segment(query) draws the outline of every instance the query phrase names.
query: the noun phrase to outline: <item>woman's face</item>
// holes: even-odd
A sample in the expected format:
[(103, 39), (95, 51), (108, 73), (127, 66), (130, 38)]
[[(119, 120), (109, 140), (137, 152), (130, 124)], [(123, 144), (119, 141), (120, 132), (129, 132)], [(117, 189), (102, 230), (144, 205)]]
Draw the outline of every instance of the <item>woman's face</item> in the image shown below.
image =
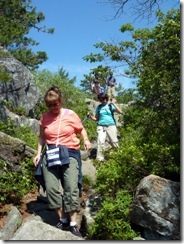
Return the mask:
[(106, 104), (108, 101), (108, 99), (104, 98), (100, 98), (98, 99), (102, 104)]
[(61, 104), (58, 100), (57, 102), (47, 103), (47, 106), (50, 112), (52, 112), (54, 114), (59, 114), (60, 112)]

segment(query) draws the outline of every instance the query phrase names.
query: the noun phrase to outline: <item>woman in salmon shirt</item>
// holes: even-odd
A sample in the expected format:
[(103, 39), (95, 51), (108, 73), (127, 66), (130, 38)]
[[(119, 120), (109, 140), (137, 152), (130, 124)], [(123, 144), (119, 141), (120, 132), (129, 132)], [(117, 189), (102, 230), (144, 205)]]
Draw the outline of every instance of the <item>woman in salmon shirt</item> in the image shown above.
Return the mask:
[[(79, 195), (82, 183), (81, 172), (80, 142), (78, 135), (79, 135), (83, 138), (85, 150), (91, 150), (91, 145), (87, 133), (78, 115), (73, 110), (67, 109), (62, 107), (63, 102), (60, 89), (56, 86), (52, 86), (46, 93), (44, 99), (49, 110), (43, 114), (40, 119), (40, 132), (38, 142), (37, 154), (33, 161), (36, 168), (40, 160), (43, 147), (45, 145), (50, 149), (54, 148), (57, 142), (60, 148), (65, 155), (62, 156), (64, 160), (62, 166), (58, 166), (48, 167), (47, 157), (44, 157), (43, 164), (43, 171), (47, 196), (50, 209), (55, 209), (59, 217), (59, 221), (56, 227), (65, 230), (70, 230), (72, 234), (82, 238), (81, 232), (80, 234), (76, 223), (77, 211), (80, 205), (79, 199)], [(70, 219), (67, 218), (69, 213)]]

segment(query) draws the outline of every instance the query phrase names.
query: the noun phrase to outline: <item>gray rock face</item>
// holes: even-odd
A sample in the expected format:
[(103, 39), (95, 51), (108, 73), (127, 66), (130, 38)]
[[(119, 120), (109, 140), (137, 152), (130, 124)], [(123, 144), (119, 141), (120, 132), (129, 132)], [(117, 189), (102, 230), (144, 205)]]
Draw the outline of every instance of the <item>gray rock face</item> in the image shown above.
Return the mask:
[(131, 213), (131, 222), (143, 227), (143, 231), (145, 239), (152, 240), (180, 240), (180, 183), (171, 181), (154, 175), (150, 175), (142, 179), (136, 190), (136, 194), (133, 203)]
[(22, 126), (29, 127), (32, 132), (36, 134), (39, 134), (39, 121), (35, 119), (32, 119), (25, 116), (20, 116), (14, 113), (13, 113), (6, 108), (6, 106), (0, 106), (0, 117), (4, 119), (11, 119), (14, 123), (16, 125), (19, 127)]
[(1, 81), (0, 84), (0, 102), (5, 101), (12, 101), (13, 105), (16, 107), (22, 107), (26, 110), (26, 115), (28, 115), (30, 111), (34, 108), (40, 96), (40, 91), (33, 81), (34, 78), (32, 73), (23, 65), (17, 60), (11, 56), (6, 51), (1, 48), (0, 51), (1, 55), (0, 56), (0, 67), (11, 76), (11, 81), (7, 82)]
[(33, 149), (27, 146), (26, 143), (21, 140), (12, 137), (2, 132), (0, 132), (0, 148), (1, 146), (0, 160), (3, 160), (9, 162), (12, 167), (24, 160), (24, 158), (28, 157), (29, 158), (33, 158), (34, 155), (36, 155), (36, 151)]
[(28, 218), (26, 222), (21, 226), (10, 240), (33, 240), (31, 241), (38, 240), (63, 240), (85, 240), (83, 239), (73, 235), (71, 232), (67, 231), (63, 231), (55, 227), (50, 225), (43, 222), (39, 216), (30, 216), (32, 217)]
[(22, 217), (20, 213), (16, 207), (12, 206), (10, 211), (7, 217), (4, 228), (0, 231), (0, 239), (3, 240), (8, 240), (12, 237), (15, 232), (20, 226), (22, 222)]
[(0, 232), (0, 236), (1, 240), (27, 240), (25, 241), (33, 240), (31, 241), (38, 240), (85, 240), (83, 239), (73, 235), (71, 232), (67, 231), (63, 231), (49, 224), (43, 222), (43, 221), (40, 216), (36, 216), (32, 215), (28, 217), (22, 223), (21, 215), (17, 209), (16, 207), (12, 207), (12, 208), (6, 220), (5, 226), (3, 228)]

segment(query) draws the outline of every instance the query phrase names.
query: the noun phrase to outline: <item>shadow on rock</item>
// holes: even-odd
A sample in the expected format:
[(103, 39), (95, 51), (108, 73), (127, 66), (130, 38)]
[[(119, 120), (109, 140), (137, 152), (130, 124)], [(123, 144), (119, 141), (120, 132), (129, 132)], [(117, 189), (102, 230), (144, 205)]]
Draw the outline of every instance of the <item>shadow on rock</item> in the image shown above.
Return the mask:
[(53, 226), (54, 226), (58, 223), (59, 219), (58, 215), (57, 215), (56, 211), (48, 208), (48, 205), (46, 200), (42, 200), (42, 199), (38, 197), (39, 198), (35, 201), (32, 201), (28, 203), (27, 204), (27, 212), (32, 214), (40, 216), (43, 221), (44, 222)]

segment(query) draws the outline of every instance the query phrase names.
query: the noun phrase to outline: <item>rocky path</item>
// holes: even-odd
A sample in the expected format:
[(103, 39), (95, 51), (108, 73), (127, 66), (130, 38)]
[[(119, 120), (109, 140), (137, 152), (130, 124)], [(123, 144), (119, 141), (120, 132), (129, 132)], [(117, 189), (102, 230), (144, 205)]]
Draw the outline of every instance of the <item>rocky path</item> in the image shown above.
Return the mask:
[[(38, 190), (32, 191), (31, 191), (25, 195), (21, 202), (21, 205), (17, 207), (21, 214), (23, 219), (22, 223), (30, 216), (32, 215), (39, 216), (43, 219), (44, 222), (49, 224), (55, 226), (58, 221), (58, 217), (54, 210), (52, 211), (48, 209), (46, 199)], [(94, 192), (90, 189), (91, 190), (84, 189), (83, 193), (81, 199), (80, 197), (81, 206), (78, 212), (78, 216), (77, 223), (85, 239), (86, 237), (87, 239), (86, 232), (86, 218), (84, 218), (84, 212), (86, 208), (86, 203), (91, 196)], [(89, 158), (85, 158), (83, 154), (82, 167), (83, 176), (84, 175), (88, 175), (92, 179), (90, 180), (95, 181), (95, 176), (96, 170), (92, 162)], [(0, 210), (0, 229), (2, 229), (4, 225), (11, 208), (12, 204), (8, 204), (2, 205), (1, 203)]]

